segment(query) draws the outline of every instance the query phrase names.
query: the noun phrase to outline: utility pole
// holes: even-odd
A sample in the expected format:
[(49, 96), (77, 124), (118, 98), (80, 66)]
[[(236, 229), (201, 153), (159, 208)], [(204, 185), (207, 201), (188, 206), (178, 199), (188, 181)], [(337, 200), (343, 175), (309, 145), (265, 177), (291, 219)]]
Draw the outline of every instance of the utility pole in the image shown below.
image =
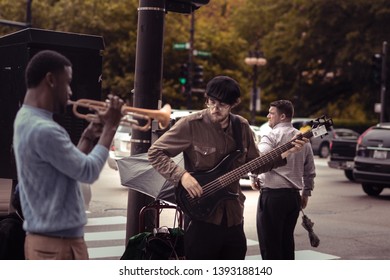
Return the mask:
[(186, 88), (187, 100), (187, 109), (190, 110), (192, 109), (192, 97), (193, 77), (193, 62), (194, 44), (195, 24), (195, 13), (193, 10), (191, 14), (190, 35), (190, 39), (189, 41), (190, 45), (188, 57), (188, 79)]
[[(256, 116), (256, 107), (260, 107), (258, 109), (259, 112), (261, 110), (260, 105), (261, 107), (260, 100), (260, 91), (257, 86), (257, 80), (259, 71), (259, 67), (262, 66), (266, 65), (267, 61), (264, 57), (264, 53), (259, 50), (259, 44), (257, 41), (255, 48), (255, 50), (249, 52), (249, 56), (245, 58), (245, 63), (248, 65), (253, 66), (253, 72), (252, 76), (253, 82), (251, 96), (251, 101), (250, 105), (251, 111), (251, 124), (253, 125), (255, 124)], [(257, 106), (257, 102), (259, 99), (259, 106)]]
[(390, 120), (390, 108), (388, 108), (387, 104), (390, 100), (390, 98), (387, 93), (387, 43), (385, 40), (382, 45), (381, 75), (380, 84), (381, 111), (380, 116), (380, 122), (389, 122)]
[[(165, 16), (168, 11), (171, 12), (190, 14), (195, 10), (207, 4), (210, 0), (194, 0), (190, 1), (186, 0), (139, 0), (138, 15), (137, 41), (135, 65), (134, 98), (133, 107), (149, 109), (160, 109), (162, 104), (162, 80), (163, 58), (164, 30)], [(126, 241), (132, 236), (139, 233), (139, 213), (142, 208), (154, 201), (154, 199), (142, 193), (129, 189), (127, 203), (127, 212)], [(152, 138), (151, 129), (146, 132), (137, 130), (133, 130), (131, 138), (131, 155), (143, 153), (147, 153), (150, 147)], [(154, 215), (150, 213), (145, 213), (145, 219), (144, 224), (148, 230), (154, 225)], [(139, 120), (141, 126), (145, 124), (145, 120)]]
[[(156, 0), (140, 0), (138, 11), (138, 23), (135, 70), (134, 107), (150, 109), (161, 108), (162, 71), (163, 63), (163, 36), (165, 15), (166, 13), (165, 4), (166, 0), (154, 1)], [(152, 202), (152, 198), (142, 193), (129, 189), (128, 194), (127, 221), (126, 240), (139, 232), (139, 213), (142, 208)], [(131, 143), (131, 155), (134, 155), (147, 152), (151, 144), (151, 130), (145, 132), (133, 129)], [(153, 225), (154, 216), (150, 213), (145, 213), (145, 226), (149, 228)], [(139, 120), (141, 126), (145, 124), (142, 120)]]
[(32, 16), (31, 12), (32, 0), (27, 0), (26, 15), (26, 24), (31, 27), (32, 25)]
[[(207, 4), (210, 0), (194, 0), (190, 1), (186, 0), (139, 0), (137, 38), (135, 70), (134, 103), (134, 107), (149, 109), (161, 109), (162, 89), (163, 49), (164, 30), (165, 16), (168, 11), (172, 12), (189, 14), (202, 6)], [(139, 233), (139, 213), (142, 208), (155, 200), (139, 192), (129, 189), (128, 196), (126, 239), (127, 240), (132, 236)], [(133, 129), (131, 143), (131, 155), (146, 153), (150, 147), (152, 137), (151, 130), (145, 132)], [(149, 230), (154, 224), (154, 215), (150, 213), (145, 213), (145, 225)], [(138, 120), (141, 126), (145, 124), (145, 120)]]

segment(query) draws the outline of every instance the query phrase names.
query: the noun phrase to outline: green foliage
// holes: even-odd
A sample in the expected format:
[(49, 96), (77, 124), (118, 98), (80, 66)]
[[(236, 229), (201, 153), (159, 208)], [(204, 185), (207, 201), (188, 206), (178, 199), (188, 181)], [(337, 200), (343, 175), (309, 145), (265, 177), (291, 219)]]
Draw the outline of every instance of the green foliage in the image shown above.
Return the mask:
[[(281, 98), (294, 101), (297, 116), (317, 116), (325, 113), (334, 118), (370, 121), (378, 118), (373, 109), (380, 99), (378, 86), (371, 81), (371, 59), (373, 54), (381, 51), (383, 41), (389, 41), (390, 19), (390, 5), (387, 0), (368, 1), (364, 0), (291, 0), (212, 0), (209, 4), (195, 11), (195, 49), (213, 53), (209, 58), (194, 57), (194, 62), (204, 67), (204, 78), (206, 82), (216, 75), (229, 75), (239, 81), (242, 89), (242, 102), (236, 111), (249, 118), (249, 104), (252, 85), (252, 68), (244, 63), (245, 56), (258, 44), (268, 63), (259, 69), (258, 84), (261, 88), (262, 111), (257, 121), (266, 115), (270, 101)], [(38, 28), (103, 36), (105, 43), (103, 54), (103, 90), (105, 94), (114, 92), (131, 102), (131, 90), (134, 86), (134, 78), (137, 36), (138, 0), (105, 1), (101, 0), (41, 0), (32, 2), (32, 26)], [(169, 103), (175, 108), (187, 108), (187, 97), (181, 94), (179, 81), (180, 65), (188, 62), (188, 50), (173, 50), (173, 43), (189, 42), (191, 16), (168, 12), (165, 17), (163, 80), (163, 103)], [(0, 19), (24, 22), (26, 15), (26, 0), (0, 0)], [(200, 109), (204, 107), (203, 93), (194, 93), (191, 97), (191, 109)], [(0, 26), (0, 36), (18, 30), (12, 27)]]
[(263, 104), (278, 98), (292, 99), (295, 103), (297, 114), (303, 116), (315, 115), (326, 112), (333, 114), (337, 117), (358, 117), (371, 119), (375, 118), (373, 111), (374, 103), (379, 101), (378, 95), (379, 91), (369, 82), (371, 56), (389, 36), (386, 32), (390, 26), (389, 4), (385, 1), (329, 1), (308, 1), (304, 0), (288, 1), (277, 0), (273, 1), (264, 1), (248, 0), (246, 5), (238, 11), (236, 17), (243, 20), (236, 26), (249, 42), (253, 37), (260, 39), (262, 48), (266, 55), (268, 62), (262, 73), (260, 83), (264, 88)]
[[(121, 96), (126, 100), (130, 100), (130, 92), (134, 86), (134, 76), (136, 45), (137, 21), (137, 13), (138, 1), (134, 0), (120, 0), (112, 2), (100, 0), (43, 0), (32, 2), (32, 27), (37, 28), (76, 33), (97, 35), (103, 37), (105, 42), (105, 49), (103, 52), (103, 92), (105, 95), (111, 92)], [(25, 1), (17, 1), (0, 0), (1, 11), (7, 11), (7, 19), (1, 12), (0, 17), (5, 19), (19, 21), (24, 21), (25, 5)], [(0, 26), (0, 35), (18, 31), (14, 28), (4, 27)]]

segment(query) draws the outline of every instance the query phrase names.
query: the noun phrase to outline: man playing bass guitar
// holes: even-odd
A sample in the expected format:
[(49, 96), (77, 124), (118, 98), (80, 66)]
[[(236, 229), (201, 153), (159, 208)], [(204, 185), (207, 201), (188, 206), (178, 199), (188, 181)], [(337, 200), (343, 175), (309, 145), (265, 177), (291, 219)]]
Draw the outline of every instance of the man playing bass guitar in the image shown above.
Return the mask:
[[(260, 156), (260, 153), (255, 142), (255, 138), (247, 120), (240, 116), (232, 114), (231, 110), (240, 103), (240, 89), (238, 83), (232, 78), (225, 76), (217, 76), (207, 83), (205, 96), (207, 108), (191, 115), (180, 119), (171, 129), (163, 134), (151, 147), (148, 153), (150, 162), (161, 175), (177, 184), (177, 189), (183, 192), (176, 192), (176, 198), (180, 207), (184, 199), (189, 199), (188, 205), (200, 205), (199, 210), (211, 209), (199, 215), (188, 207), (184, 211), (190, 219), (186, 226), (184, 242), (186, 259), (244, 259), (247, 250), (245, 233), (243, 227), (243, 218), (245, 197), (240, 188), (239, 179), (225, 182), (227, 186), (220, 192), (215, 192), (213, 183), (206, 189), (201, 182), (201, 178), (211, 181), (220, 175), (233, 170)], [(294, 140), (291, 148), (255, 170), (247, 170), (256, 174), (266, 172), (274, 168), (285, 165), (287, 155), (299, 151), (308, 140), (304, 138), (304, 140)], [(184, 169), (171, 159), (181, 153), (184, 157)], [(228, 164), (219, 164), (237, 150), (241, 151), (230, 158)], [(192, 199), (202, 199), (201, 202), (191, 202)], [(195, 176), (195, 173), (200, 173), (200, 177)]]

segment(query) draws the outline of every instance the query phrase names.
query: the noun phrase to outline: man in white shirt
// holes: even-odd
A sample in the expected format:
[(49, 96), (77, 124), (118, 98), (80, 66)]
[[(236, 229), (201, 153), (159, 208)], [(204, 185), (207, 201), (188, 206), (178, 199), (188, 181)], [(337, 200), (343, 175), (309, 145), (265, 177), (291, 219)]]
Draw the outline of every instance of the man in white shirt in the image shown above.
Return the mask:
[[(274, 169), (269, 172), (260, 175), (261, 187), (259, 183), (252, 184), (252, 187), (260, 189), (260, 195), (258, 203), (257, 218), (257, 229), (262, 259), (273, 259), (290, 260), (295, 258), (294, 230), (296, 225), (300, 210), (306, 207), (310, 195), (314, 187), (315, 167), (312, 149), (310, 144), (304, 146), (302, 150), (287, 157), (287, 165)], [(294, 108), (292, 103), (287, 100), (279, 100), (271, 103), (267, 117), (269, 125), (272, 129), (269, 133), (263, 136), (259, 145), (260, 152), (263, 154), (273, 149), (290, 141), (299, 131), (292, 126), (291, 121), (294, 114)]]

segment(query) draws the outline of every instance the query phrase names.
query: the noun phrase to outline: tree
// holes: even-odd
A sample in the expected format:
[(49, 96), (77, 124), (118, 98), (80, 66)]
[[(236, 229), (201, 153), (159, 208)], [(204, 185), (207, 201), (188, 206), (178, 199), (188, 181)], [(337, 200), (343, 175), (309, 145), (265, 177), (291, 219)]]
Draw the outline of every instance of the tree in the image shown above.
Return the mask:
[(287, 98), (295, 100), (298, 113), (307, 116), (330, 112), (328, 109), (333, 108), (342, 101), (348, 100), (349, 107), (339, 111), (340, 115), (333, 117), (350, 117), (360, 115), (362, 119), (375, 117), (373, 113), (373, 103), (378, 100), (374, 91), (368, 80), (371, 56), (380, 45), (382, 41), (388, 39), (385, 30), (390, 27), (389, 4), (383, 0), (372, 3), (364, 0), (356, 1), (310, 1), (306, 0), (286, 1), (279, 0), (271, 1), (260, 1), (248, 0), (246, 5), (238, 11), (236, 17), (242, 20), (236, 25), (239, 31), (247, 40), (260, 39), (268, 60), (267, 71), (263, 71), (260, 82), (265, 85), (265, 101), (268, 97), (277, 98)]
[[(244, 58), (242, 55), (242, 49), (246, 42), (242, 40), (233, 25), (231, 20), (234, 9), (239, 6), (242, 1), (213, 0), (206, 6), (201, 8), (195, 12), (195, 42), (194, 46), (196, 50), (210, 51), (213, 55), (209, 58), (203, 59), (199, 57), (194, 57), (194, 63), (201, 64), (204, 68), (204, 81), (206, 82), (216, 75), (229, 75), (236, 79), (240, 82), (246, 84), (247, 79), (244, 75)], [(190, 37), (190, 16), (181, 14), (168, 13), (166, 17), (165, 38), (164, 65), (164, 91), (163, 98), (175, 108), (185, 108), (186, 104), (185, 99), (180, 93), (178, 82), (180, 67), (182, 63), (188, 62), (188, 51), (179, 51), (172, 48), (174, 42), (188, 42)], [(203, 94), (192, 94), (192, 109), (200, 109), (204, 108), (204, 101)], [(246, 105), (243, 101), (244, 106), (240, 107), (243, 112), (248, 111), (249, 101)], [(243, 90), (243, 100), (250, 98), (248, 93)]]
[[(242, 91), (242, 102), (238, 112), (249, 118), (249, 105), (251, 86), (251, 68), (244, 64), (244, 59), (258, 41), (268, 64), (260, 69), (259, 84), (262, 89), (262, 97), (263, 113), (267, 110), (269, 102), (278, 98), (292, 99), (295, 103), (298, 115), (310, 117), (325, 113), (335, 117), (370, 119), (377, 117), (373, 112), (374, 104), (379, 102), (379, 90), (375, 84), (370, 82), (371, 60), (372, 54), (381, 52), (382, 41), (390, 41), (388, 33), (390, 26), (390, 3), (385, 0), (368, 1), (364, 0), (325, 1), (321, 0), (295, 0), (291, 1), (279, 0), (212, 0), (209, 4), (195, 11), (195, 49), (212, 52), (212, 57), (205, 59), (195, 57), (194, 62), (203, 66), (205, 83), (215, 75), (229, 75), (239, 81)], [(106, 46), (103, 55), (103, 94), (110, 92), (118, 94), (131, 102), (130, 92), (134, 85), (134, 75), (137, 34), (138, 0), (101, 1), (97, 0), (42, 0), (33, 2), (32, 9), (33, 27), (62, 31), (91, 34), (103, 36)], [(165, 24), (163, 79), (163, 103), (170, 103), (173, 108), (186, 108), (186, 99), (180, 92), (178, 80), (181, 64), (188, 62), (188, 51), (177, 51), (172, 48), (174, 42), (189, 42), (190, 30), (190, 15), (167, 12)], [(16, 21), (25, 21), (25, 1), (0, 0), (0, 18)], [(191, 108), (196, 109), (204, 108), (203, 94), (193, 94)], [(0, 35), (15, 32), (14, 28), (0, 26)]]
[[(131, 96), (130, 92), (133, 88), (134, 82), (134, 78), (137, 20), (137, 13), (138, 1), (134, 0), (120, 0), (112, 2), (88, 0), (44, 0), (40, 1), (33, 1), (32, 10), (32, 27), (66, 32), (70, 32), (103, 36), (105, 43), (105, 49), (103, 52), (103, 83), (102, 81), (103, 94), (106, 95), (111, 92), (119, 95), (126, 100), (130, 101)], [(0, 0), (1, 11), (5, 11), (10, 20), (24, 21), (25, 1), (18, 1), (4, 0)], [(0, 27), (0, 34), (4, 34), (15, 32), (15, 29)]]

